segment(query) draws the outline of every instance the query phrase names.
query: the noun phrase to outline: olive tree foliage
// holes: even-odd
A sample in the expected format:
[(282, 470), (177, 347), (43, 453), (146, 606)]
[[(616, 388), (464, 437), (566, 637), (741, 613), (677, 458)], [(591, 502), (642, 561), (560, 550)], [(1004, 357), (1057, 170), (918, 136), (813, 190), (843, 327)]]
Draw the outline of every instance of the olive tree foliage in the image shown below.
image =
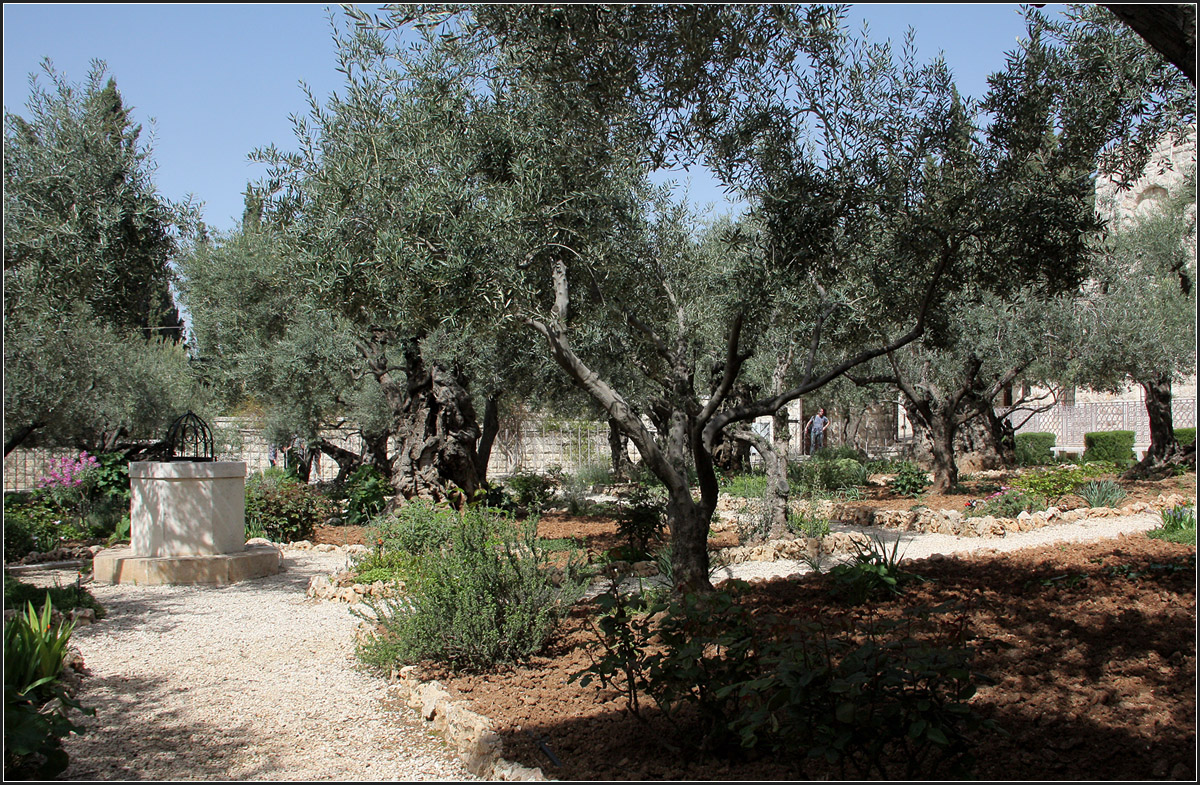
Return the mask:
[(1151, 211), (1115, 225), (1097, 246), (1094, 278), (1084, 290), (1078, 312), (1084, 338), (1078, 359), (1077, 377), (1094, 389), (1116, 393), (1131, 381), (1143, 388), (1152, 441), (1142, 462), (1130, 470), (1130, 476), (1152, 476), (1170, 470), (1172, 464), (1194, 462), (1194, 449), (1182, 449), (1174, 436), (1171, 402), (1173, 384), (1196, 374), (1196, 243), (1195, 176), (1194, 169), (1179, 192)]
[[(1107, 136), (1097, 158), (1097, 169), (1113, 178), (1119, 187), (1126, 188), (1140, 178), (1153, 152), (1166, 136), (1183, 142), (1196, 120), (1196, 91), (1192, 79), (1129, 27), (1135, 16), (1147, 16), (1150, 5), (1139, 11), (1132, 6), (1108, 8), (1096, 5), (1068, 5), (1059, 14), (1049, 15), (1031, 6), (1024, 9), (1030, 28), (1039, 37), (1038, 45), (1044, 48), (1056, 83), (1062, 85), (1062, 100), (1075, 105), (1078, 127), (1090, 126)], [(1190, 45), (1193, 59), (1195, 14), (1191, 12), (1192, 39)]]
[(1079, 343), (1070, 293), (1051, 297), (1031, 286), (1005, 296), (980, 291), (954, 305), (952, 319), (953, 333), (935, 345), (929, 342), (916, 342), (878, 362), (875, 375), (851, 376), (858, 383), (885, 383), (898, 389), (916, 437), (929, 457), (936, 491), (944, 491), (958, 485), (958, 462), (965, 447), (972, 446), (984, 462), (994, 462), (980, 468), (999, 468), (1012, 462), (1014, 419), (1018, 428), (1023, 415), (1054, 404), (1054, 393), (1034, 396), (1013, 389), (1033, 386), (1054, 390), (1067, 378)]
[[(1107, 227), (1114, 239), (1098, 253), (1096, 277), (1102, 284), (1084, 290), (1092, 323), (1081, 347), (1085, 385), (1112, 389), (1117, 378), (1131, 378), (1144, 388), (1151, 425), (1151, 448), (1134, 474), (1155, 474), (1181, 457), (1170, 426), (1170, 379), (1175, 377), (1178, 359), (1194, 368), (1194, 306), (1185, 304), (1191, 279), (1173, 244), (1189, 232), (1180, 204), (1173, 204), (1164, 214), (1151, 220), (1157, 229)], [(1143, 177), (1153, 152), (1165, 139), (1177, 144), (1195, 131), (1196, 97), (1193, 71), (1189, 74), (1158, 54), (1169, 47), (1151, 47), (1116, 18), (1129, 19), (1130, 13), (1113, 14), (1094, 6), (1071, 6), (1063, 16), (1051, 21), (1037, 11), (1028, 11), (1032, 24), (1045, 28), (1048, 51), (1068, 90), (1063, 91), (1067, 101), (1082, 110), (1079, 123), (1107, 129), (1108, 139), (1098, 158), (1097, 169), (1123, 190)], [(1099, 296), (1134, 282), (1163, 281), (1163, 264), (1179, 276), (1184, 302), (1175, 303), (1168, 297), (1122, 304), (1141, 308), (1123, 314), (1137, 324), (1154, 323), (1141, 320), (1142, 313), (1164, 317), (1163, 339), (1115, 338), (1096, 340), (1105, 311)], [(1130, 357), (1132, 364), (1095, 362), (1110, 351)], [(1184, 305), (1193, 320), (1172, 321), (1171, 312)], [(1126, 276), (1113, 267), (1114, 259), (1128, 262), (1134, 275)], [(1167, 292), (1169, 288), (1147, 285), (1147, 292)], [(1193, 30), (1190, 45), (1194, 55), (1194, 8), (1189, 22)], [(1188, 192), (1194, 191), (1194, 171), (1192, 177)], [(1158, 167), (1172, 166), (1167, 159)], [(1142, 333), (1131, 325), (1132, 334)]]
[(216, 234), (195, 245), (180, 260), (180, 294), (192, 317), (192, 328), (199, 364), (226, 411), (248, 406), (262, 411), (266, 438), (275, 445), (303, 444), (298, 456), (302, 475), (318, 451), (336, 460), (342, 478), (362, 462), (364, 457), (328, 440), (323, 432), (350, 423), (364, 441), (365, 459), (387, 473), (390, 469), (386, 454), (388, 419), (382, 394), (374, 380), (364, 378), (350, 325), (306, 299), (292, 276), (291, 264), (273, 235), (257, 224), (252, 206), (241, 228), (227, 234)]
[[(415, 51), (377, 31), (351, 28), (336, 30), (345, 89), (323, 105), (312, 99), (309, 114), (295, 119), (299, 151), (261, 150), (254, 157), (268, 164), (268, 179), (262, 184), (264, 229), (275, 237), (291, 283), (308, 303), (331, 312), (345, 326), (359, 366), (380, 386), (400, 448), (392, 459), (392, 485), (406, 497), (425, 492), (469, 499), (483, 481), (496, 401), (501, 392), (520, 395), (545, 359), (530, 363), (528, 328), (510, 316), (525, 270), (547, 264), (528, 248), (530, 236), (563, 247), (589, 232), (589, 223), (622, 221), (628, 197), (605, 192), (608, 162), (596, 157), (595, 145), (559, 145), (567, 130), (543, 126), (537, 103), (522, 107), (513, 87), (497, 81), (483, 89), (469, 69), (475, 54), (431, 38)], [(471, 392), (486, 400), (482, 430)]]
[[(914, 428), (929, 448), (936, 488), (945, 489), (957, 483), (956, 438), (972, 420), (985, 443), (1006, 440), (1010, 432), (1002, 419), (1023, 401), (996, 410), (997, 396), (1017, 380), (1061, 387), (1082, 337), (1062, 315), (1073, 307), (1058, 297), (1072, 290), (1087, 273), (1090, 243), (1103, 229), (1094, 217), (1092, 175), (1098, 168), (1124, 184), (1140, 171), (1162, 134), (1182, 130), (1194, 116), (1194, 89), (1142, 41), (1103, 10), (1074, 7), (1053, 20), (1032, 9), (1028, 11), (1028, 39), (1009, 56), (1006, 70), (993, 76), (982, 107), (992, 114), (986, 137), (991, 147), (980, 154), (975, 221), (960, 225), (971, 233), (969, 254), (994, 257), (1001, 272), (1007, 258), (1016, 272), (981, 289), (977, 280), (964, 282), (919, 346), (909, 346), (903, 356), (891, 358), (890, 368), (862, 379), (898, 385)], [(1059, 273), (1040, 282), (1020, 274), (1031, 254), (1053, 259)], [(995, 341), (1004, 335), (1007, 346)]]
[[(1042, 66), (1021, 61), (995, 90), (996, 123), (986, 143), (977, 138), (970, 105), (960, 99), (942, 62), (919, 66), (910, 55), (848, 35), (837, 8), (495, 7), (401, 9), (383, 25), (360, 14), (343, 50), (348, 96), (310, 114), (314, 132), (293, 157), (276, 153), (271, 219), (286, 228), (306, 275), (377, 343), (404, 341), (406, 363), (438, 331), (523, 323), (543, 338), (550, 358), (606, 411), (666, 487), (676, 575), (685, 588), (708, 588), (707, 532), (718, 494), (712, 454), (720, 436), (918, 338), (930, 324), (946, 336), (947, 281), (967, 281), (988, 291), (1013, 292), (1030, 283), (1051, 291), (1078, 283), (1081, 238), (1095, 220), (1081, 203), (1087, 180), (1049, 139), (1058, 107)], [(723, 232), (719, 242), (701, 242), (687, 212), (657, 197), (643, 185), (646, 165), (661, 161), (673, 135), (755, 206), (753, 219)], [(793, 325), (794, 373), (777, 391), (731, 406), (731, 394), (772, 326)], [(414, 50), (390, 48), (381, 27), (411, 25), (425, 36)], [(609, 373), (613, 349), (647, 385), (627, 390)], [(1008, 218), (979, 239), (982, 216)], [(368, 343), (365, 356), (389, 359)]]
[(197, 218), (191, 204), (172, 204), (154, 191), (152, 158), (103, 63), (95, 62), (85, 85), (72, 84), (46, 61), (43, 66), (49, 89), (33, 74), (25, 117), (5, 111), (4, 164), (4, 232), (5, 454), (21, 444), (61, 444), (111, 451), (121, 439), (161, 436), (167, 422), (194, 403), (186, 354), (178, 347), (183, 328), (170, 293), (170, 261)]
[(1168, 61), (1182, 72), (1194, 86), (1196, 61), (1196, 8), (1194, 4), (1105, 4), (1107, 9), (1136, 32)]
[[(704, 152), (707, 163), (759, 206), (753, 219), (721, 231), (717, 241), (701, 241), (685, 212), (657, 202), (611, 230), (600, 222), (585, 236), (560, 218), (547, 223), (548, 233), (526, 235), (511, 311), (543, 336), (550, 354), (567, 375), (596, 400), (634, 443), (647, 466), (666, 486), (676, 574), (687, 588), (708, 587), (707, 532), (718, 494), (712, 451), (722, 435), (915, 338), (937, 300), (942, 278), (961, 270), (949, 244), (928, 228), (926, 160), (951, 157), (964, 134), (961, 109), (944, 64), (916, 65), (911, 56), (853, 39), (840, 26), (837, 12), (806, 9), (603, 9), (575, 7), (513, 10), (508, 32), (488, 32), (500, 9), (425, 14), (445, 37), (489, 54), (482, 75), (501, 74), (524, 89), (520, 108), (540, 107), (539, 129), (551, 129), (553, 142), (532, 158), (552, 163), (590, 149), (624, 152), (636, 162), (653, 163), (661, 153), (660, 138), (646, 134), (645, 127), (697, 134), (684, 145)], [(773, 326), (789, 326), (795, 369), (779, 388), (737, 405), (728, 404), (747, 364)], [(607, 330), (624, 341), (622, 359), (650, 382), (649, 396), (617, 388), (588, 344), (595, 330)], [(589, 167), (556, 167), (574, 175), (556, 186), (560, 194), (581, 194)], [(703, 83), (702, 102), (677, 101), (678, 73)], [(708, 98), (718, 95), (735, 99), (727, 107)], [(689, 473), (694, 470), (700, 494), (694, 498)], [(676, 80), (651, 95), (660, 78)], [(765, 26), (746, 25), (748, 13)]]

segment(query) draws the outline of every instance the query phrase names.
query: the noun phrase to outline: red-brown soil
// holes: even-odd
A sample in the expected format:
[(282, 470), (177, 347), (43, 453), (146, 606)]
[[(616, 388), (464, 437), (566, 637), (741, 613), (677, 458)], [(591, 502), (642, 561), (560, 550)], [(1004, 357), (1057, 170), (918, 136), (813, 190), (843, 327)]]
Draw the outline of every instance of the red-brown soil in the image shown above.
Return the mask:
[[(909, 509), (920, 506), (936, 509), (962, 509), (968, 500), (988, 496), (990, 486), (1006, 484), (1011, 475), (961, 483), (966, 493), (942, 494), (927, 493), (915, 498), (900, 496), (884, 486), (872, 485), (861, 488), (862, 500), (847, 502), (848, 507), (871, 507), (877, 509)], [(573, 515), (549, 510), (541, 516), (538, 535), (545, 538), (583, 538), (591, 556), (625, 544), (618, 535), (611, 516)], [(1152, 502), (1161, 494), (1179, 493), (1192, 498), (1196, 493), (1196, 473), (1190, 473), (1160, 481), (1119, 481), (1127, 495), (1123, 505), (1139, 502)], [(365, 544), (366, 526), (317, 526), (311, 541), (315, 544)], [(735, 532), (714, 533), (710, 537), (710, 546), (715, 548), (737, 545)], [(1084, 500), (1074, 496), (1068, 496), (1059, 502), (1060, 509), (1072, 509), (1085, 505)]]
[[(744, 600), (756, 613), (787, 618), (898, 618), (908, 609), (956, 601), (977, 647), (973, 667), (979, 675), (979, 689), (971, 704), (979, 715), (995, 721), (1000, 730), (981, 732), (974, 744), (979, 779), (1195, 779), (1196, 615), (1195, 548), (1152, 540), (1139, 534), (1098, 542), (910, 562), (905, 566), (927, 580), (912, 585), (902, 597), (855, 608), (832, 597), (828, 576), (815, 575), (752, 584)], [(426, 671), (492, 721), (503, 738), (506, 758), (540, 768), (552, 779), (712, 779), (745, 781), (839, 777), (839, 773), (805, 761), (801, 738), (795, 756), (705, 757), (688, 744), (693, 740), (668, 724), (653, 708), (636, 719), (615, 690), (573, 684), (569, 678), (589, 666), (597, 641), (587, 621), (596, 606), (579, 605), (546, 651), (520, 666), (489, 674), (457, 675), (432, 667)], [(545, 538), (576, 538), (593, 557), (623, 544), (612, 518), (549, 512), (540, 519), (539, 534)], [(873, 486), (858, 504), (900, 510), (917, 506), (956, 509), (978, 493), (904, 498)], [(1152, 501), (1165, 492), (1195, 496), (1195, 474), (1159, 482), (1122, 483), (1129, 495), (1124, 503)], [(339, 544), (364, 541), (361, 528), (321, 527), (313, 541)], [(736, 535), (728, 531), (709, 540), (713, 547), (736, 544)], [(1062, 507), (1080, 506), (1083, 502), (1067, 499)]]
[[(1195, 779), (1195, 549), (1135, 535), (1096, 543), (1036, 548), (1005, 554), (911, 562), (909, 568), (926, 579), (895, 600), (855, 609), (831, 598), (826, 575), (753, 584), (746, 600), (756, 611), (791, 618), (873, 614), (878, 618), (898, 618), (906, 608), (960, 601), (978, 650), (973, 665), (984, 681), (972, 703), (979, 715), (995, 720), (1002, 732), (984, 732), (976, 738), (977, 775), (982, 779)], [(554, 779), (723, 779), (748, 781), (838, 776), (805, 763), (804, 758), (708, 759), (689, 748), (687, 733), (681, 735), (652, 711), (644, 722), (631, 716), (615, 691), (568, 682), (571, 675), (586, 668), (595, 638), (584, 621), (596, 608), (580, 606), (568, 620), (561, 635), (544, 654), (519, 667), (481, 676), (429, 671), (493, 722), (503, 737), (506, 757), (542, 769)], [(541, 741), (563, 765), (554, 766), (537, 741)]]

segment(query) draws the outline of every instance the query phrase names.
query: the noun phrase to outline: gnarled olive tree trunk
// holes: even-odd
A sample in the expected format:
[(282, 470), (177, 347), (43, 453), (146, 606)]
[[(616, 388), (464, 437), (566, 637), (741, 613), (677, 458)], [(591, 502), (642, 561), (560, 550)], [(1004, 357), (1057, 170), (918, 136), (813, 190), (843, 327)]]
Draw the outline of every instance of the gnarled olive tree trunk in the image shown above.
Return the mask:
[(477, 479), (480, 484), (486, 483), (488, 466), (493, 447), (500, 428), (498, 410), (499, 403), (498, 395), (492, 394), (486, 400), (483, 421), (475, 457)]
[(764, 525), (755, 531), (749, 542), (754, 543), (786, 538), (789, 534), (787, 523), (790, 488), (787, 474), (788, 462), (788, 444), (790, 437), (787, 408), (782, 408), (773, 415), (773, 436), (770, 440), (748, 427), (736, 430), (738, 436), (752, 444), (762, 457), (767, 477), (766, 493), (763, 500), (764, 508), (762, 512)]
[(635, 467), (628, 453), (628, 446), (629, 438), (621, 429), (619, 424), (611, 416), (607, 421), (609, 430), (608, 441), (610, 451), (613, 481), (618, 482), (626, 481), (632, 478)]
[(1195, 468), (1195, 450), (1180, 447), (1173, 428), (1171, 378), (1168, 374), (1139, 382), (1145, 393), (1145, 401), (1149, 423), (1151, 441), (1143, 460), (1131, 468), (1123, 475), (1123, 479), (1142, 479), (1169, 476), (1177, 465)]
[(933, 479), (931, 490), (940, 493), (958, 484), (959, 474), (955, 456), (955, 443), (959, 427), (958, 414), (952, 402), (929, 397), (917, 400), (906, 400), (904, 406), (915, 432), (928, 452)]
[(476, 445), (481, 435), (464, 376), (456, 369), (436, 361), (427, 363), (416, 339), (406, 340), (404, 347), (404, 382), (398, 380), (389, 365), (384, 350), (388, 337), (384, 331), (376, 330), (369, 343), (360, 343), (359, 347), (372, 373), (380, 383), (389, 406), (395, 417), (393, 433), (400, 445), (391, 460), (390, 481), (399, 498), (411, 499), (420, 496), (438, 500), (449, 499), (460, 505), (470, 501), (480, 484)]

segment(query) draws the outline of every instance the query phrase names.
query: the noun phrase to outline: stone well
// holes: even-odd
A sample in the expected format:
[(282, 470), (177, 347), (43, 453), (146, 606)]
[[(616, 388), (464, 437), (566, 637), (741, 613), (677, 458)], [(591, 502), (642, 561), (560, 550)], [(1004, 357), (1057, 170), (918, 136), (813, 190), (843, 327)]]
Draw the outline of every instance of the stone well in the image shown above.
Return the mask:
[(236, 461), (177, 461), (169, 462), (132, 462), (129, 466), (131, 489), (131, 546), (101, 550), (93, 560), (93, 579), (110, 583), (165, 584), (225, 584), (280, 572), (282, 557), (279, 549), (265, 545), (247, 546), (245, 540), (244, 509), (245, 462)]

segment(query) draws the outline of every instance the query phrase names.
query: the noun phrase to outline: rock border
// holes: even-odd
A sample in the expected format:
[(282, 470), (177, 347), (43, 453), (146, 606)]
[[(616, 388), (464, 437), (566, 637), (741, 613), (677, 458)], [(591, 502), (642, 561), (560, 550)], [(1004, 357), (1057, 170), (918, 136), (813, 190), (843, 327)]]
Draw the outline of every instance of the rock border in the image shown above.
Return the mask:
[[(1173, 493), (1160, 495), (1152, 502), (1135, 502), (1120, 508), (1081, 508), (1064, 511), (1054, 507), (1032, 513), (1024, 512), (1015, 518), (1000, 518), (993, 516), (968, 517), (958, 510), (935, 510), (927, 508), (912, 510), (880, 510), (858, 507), (854, 503), (804, 500), (789, 505), (793, 511), (826, 517), (833, 523), (929, 534), (943, 534), (961, 537), (1000, 538), (1010, 533), (1025, 532), (1062, 523), (1068, 523), (1090, 518), (1107, 518), (1156, 512), (1182, 505), (1195, 505), (1195, 499)], [(715, 554), (727, 564), (755, 561), (801, 560), (818, 554), (833, 555), (854, 553), (858, 546), (870, 544), (868, 536), (858, 532), (833, 532), (824, 537), (771, 540), (767, 543), (718, 549)], [(718, 505), (727, 529), (740, 513), (758, 514), (763, 502), (723, 496)]]
[(503, 741), (489, 718), (470, 709), (464, 701), (458, 700), (438, 681), (423, 681), (417, 675), (417, 667), (410, 665), (392, 671), (389, 677), (393, 691), (400, 700), (417, 712), (423, 722), (431, 727), (452, 747), (456, 749), (468, 770), (480, 778), (498, 781), (548, 781), (540, 768), (526, 767), (503, 758)]

